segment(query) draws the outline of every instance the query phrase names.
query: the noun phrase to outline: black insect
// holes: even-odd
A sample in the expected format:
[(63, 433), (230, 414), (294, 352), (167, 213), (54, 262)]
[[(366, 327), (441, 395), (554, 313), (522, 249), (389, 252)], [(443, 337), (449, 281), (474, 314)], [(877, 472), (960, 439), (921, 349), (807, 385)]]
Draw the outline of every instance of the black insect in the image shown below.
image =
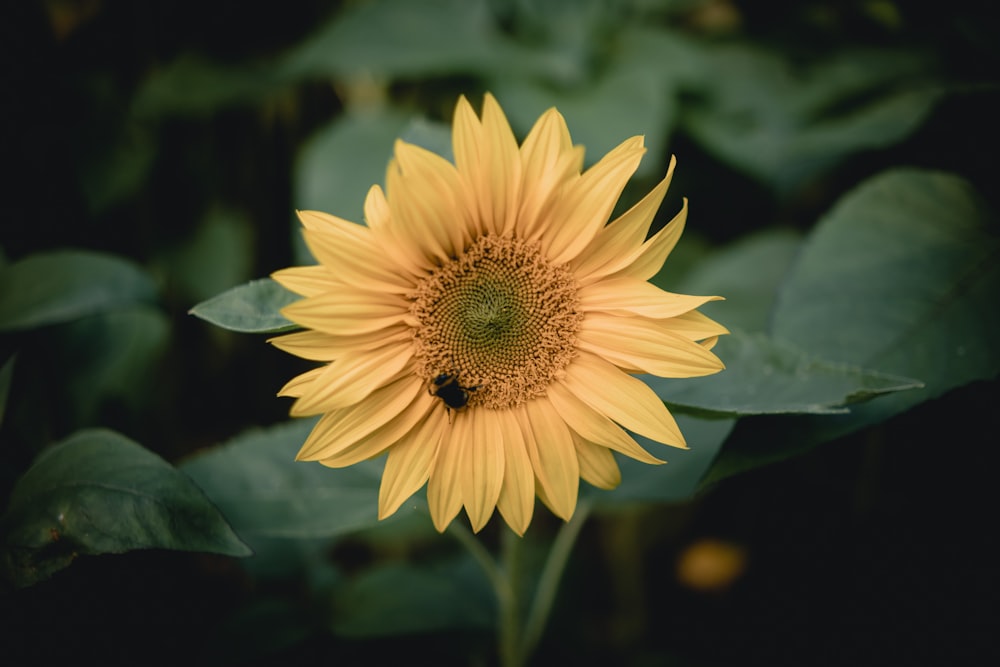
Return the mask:
[(460, 410), (467, 405), (470, 392), (477, 390), (480, 386), (467, 387), (460, 385), (456, 373), (441, 373), (433, 379), (429, 388), (429, 393), (441, 399), (445, 404), (448, 410)]

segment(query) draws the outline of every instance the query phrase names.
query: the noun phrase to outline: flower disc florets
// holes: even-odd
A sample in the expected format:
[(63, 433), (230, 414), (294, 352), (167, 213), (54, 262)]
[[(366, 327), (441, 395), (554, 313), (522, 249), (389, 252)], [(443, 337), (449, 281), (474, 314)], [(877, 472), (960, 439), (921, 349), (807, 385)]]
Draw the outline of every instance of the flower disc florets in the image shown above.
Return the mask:
[(512, 407), (544, 394), (546, 389), (572, 359), (582, 316), (577, 310), (576, 284), (566, 267), (550, 265), (542, 255), (537, 244), (513, 238), (485, 234), (458, 256), (431, 273), (417, 288), (410, 311), (418, 323), (414, 330), (418, 374), (430, 380), (442, 373), (456, 374), (462, 384), (478, 388), (469, 398), (469, 405), (499, 409)]

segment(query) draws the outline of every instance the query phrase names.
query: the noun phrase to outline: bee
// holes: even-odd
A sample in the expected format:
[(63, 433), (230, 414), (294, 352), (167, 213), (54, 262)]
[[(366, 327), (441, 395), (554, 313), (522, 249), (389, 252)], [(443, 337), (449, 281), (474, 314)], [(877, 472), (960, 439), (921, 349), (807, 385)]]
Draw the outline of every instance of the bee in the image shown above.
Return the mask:
[(467, 405), (470, 392), (477, 390), (480, 386), (466, 387), (461, 385), (458, 380), (457, 374), (453, 372), (445, 372), (437, 375), (431, 382), (428, 389), (429, 393), (441, 399), (449, 412), (449, 420), (451, 409), (460, 410)]

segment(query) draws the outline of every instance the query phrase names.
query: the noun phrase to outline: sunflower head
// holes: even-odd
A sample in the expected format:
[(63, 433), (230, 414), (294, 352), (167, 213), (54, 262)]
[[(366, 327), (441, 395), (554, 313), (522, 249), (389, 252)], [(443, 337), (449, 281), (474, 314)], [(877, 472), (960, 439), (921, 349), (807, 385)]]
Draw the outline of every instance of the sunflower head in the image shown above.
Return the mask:
[(582, 147), (573, 145), (563, 117), (554, 109), (545, 112), (519, 146), (496, 99), (487, 94), (480, 119), (463, 97), (457, 104), (453, 128), (454, 163), (414, 145), (398, 141), (387, 171), (385, 192), (377, 184), (367, 193), (365, 227), (321, 212), (300, 212), (305, 238), (319, 264), (278, 271), (273, 278), (303, 298), (281, 311), (304, 330), (272, 339), (276, 347), (323, 364), (289, 382), (279, 394), (295, 398), (292, 415), (322, 415), (297, 457), (339, 468), (388, 452), (379, 496), (379, 517), (385, 518), (425, 484), (432, 520), (442, 531), (464, 506), (475, 531), (483, 528), (496, 507), (518, 535), (529, 526), (537, 496), (558, 516), (568, 520), (575, 509), (580, 478), (606, 490), (621, 482), (612, 450), (648, 463), (662, 463), (638, 445), (628, 431), (674, 447), (687, 447), (668, 409), (634, 373), (682, 378), (716, 373), (724, 367), (710, 349), (725, 328), (695, 310), (712, 298), (668, 293), (649, 283), (677, 242), (686, 220), (687, 203), (671, 222), (647, 239), (647, 232), (670, 183), (674, 161), (663, 180), (636, 205), (609, 223), (612, 210), (645, 151), (641, 137), (628, 139), (584, 172)]

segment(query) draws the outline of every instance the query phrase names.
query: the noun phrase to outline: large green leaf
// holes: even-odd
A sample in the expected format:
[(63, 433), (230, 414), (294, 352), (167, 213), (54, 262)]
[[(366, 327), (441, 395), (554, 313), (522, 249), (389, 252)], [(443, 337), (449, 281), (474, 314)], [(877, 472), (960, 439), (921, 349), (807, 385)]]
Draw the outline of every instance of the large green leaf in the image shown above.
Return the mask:
[(857, 424), (874, 423), (955, 387), (1000, 374), (1000, 310), (996, 306), (1000, 283), (1000, 234), (968, 182), (946, 173), (901, 169), (877, 175), (845, 196), (820, 222), (806, 244), (780, 294), (774, 314), (773, 335), (823, 357), (924, 380), (927, 389), (884, 398), (857, 412)]
[(324, 77), (356, 77), (360, 73), (385, 77), (410, 77), (479, 72), (513, 66), (522, 59), (519, 49), (499, 30), (486, 0), (427, 0), (417, 3), (406, 0), (376, 0), (355, 4), (334, 18), (285, 57), (281, 69), (285, 78)]
[(723, 450), (708, 477), (711, 481), (804, 452), (815, 445), (882, 421), (953, 388), (1000, 374), (1000, 355), (995, 344), (1000, 334), (1000, 313), (995, 305), (1000, 288), (1000, 238), (990, 212), (984, 209), (967, 181), (949, 174), (900, 168), (874, 177), (846, 195), (818, 225), (806, 243), (779, 296), (773, 319), (773, 334), (822, 357), (904, 376), (921, 378), (925, 388), (884, 396), (852, 407), (848, 415), (756, 420), (752, 437), (732, 442)]
[(656, 277), (653, 281), (665, 289), (687, 294), (716, 295), (724, 297), (725, 301), (709, 302), (700, 307), (700, 311), (730, 328), (751, 332), (768, 331), (772, 309), (779, 288), (802, 242), (801, 236), (793, 231), (781, 229), (769, 229), (749, 235), (702, 258), (674, 285), (667, 281), (673, 260), (673, 254), (664, 267), (666, 274), (664, 278)]
[(219, 512), (191, 480), (156, 455), (116, 432), (98, 429), (79, 432), (42, 453), (14, 487), (6, 512), (0, 521), (3, 537), (2, 566), (14, 585), (27, 586), (47, 578), (80, 555), (124, 552), (137, 549), (157, 548), (218, 553), (233, 556), (250, 556), (250, 551), (236, 536)]
[(723, 371), (712, 376), (678, 379), (643, 376), (644, 381), (666, 402), (673, 405), (732, 416), (772, 414), (833, 414), (847, 412), (846, 405), (870, 399), (878, 395), (922, 387), (921, 381), (889, 375), (842, 362), (833, 362), (809, 355), (789, 344), (775, 341), (763, 335), (735, 332), (731, 335), (722, 337), (714, 351), (728, 367)]
[(144, 306), (132, 306), (93, 316), (52, 328), (47, 334), (49, 363), (60, 371), (61, 386), (52, 393), (65, 392), (70, 404), (66, 409), (78, 424), (95, 423), (101, 403), (111, 398), (137, 412), (143, 407), (142, 401), (149, 400), (156, 389), (156, 366), (169, 344), (170, 326), (168, 319), (160, 310)]
[[(363, 109), (343, 114), (312, 136), (303, 148), (296, 161), (293, 179), (293, 198), (295, 207), (301, 210), (319, 210), (359, 223), (364, 221), (363, 206), (368, 190), (375, 184), (383, 183), (395, 139), (401, 135), (413, 118), (409, 114), (381, 109)], [(295, 237), (300, 236), (297, 224)]]
[(237, 65), (221, 64), (190, 55), (183, 55), (164, 67), (157, 70), (143, 82), (133, 102), (133, 110), (140, 117), (174, 114), (197, 115), (206, 115), (220, 108), (253, 102), (273, 93), (283, 85), (291, 82), (291, 77), (284, 76), (280, 67), (274, 63), (250, 63)]
[(679, 414), (675, 416), (689, 446), (689, 450), (678, 450), (636, 435), (637, 441), (648, 451), (668, 463), (661, 465), (648, 465), (623, 456), (616, 456), (622, 474), (622, 482), (616, 489), (608, 491), (597, 489), (586, 484), (582, 484), (581, 491), (592, 496), (599, 507), (608, 508), (642, 502), (675, 503), (687, 501), (695, 495), (703, 478), (735, 424), (734, 419), (705, 419)]
[(271, 333), (289, 330), (296, 326), (281, 315), (280, 309), (298, 299), (299, 296), (287, 290), (270, 278), (263, 278), (228, 290), (208, 300), (195, 305), (189, 312), (199, 318), (228, 330), (246, 333)]
[(171, 285), (183, 298), (200, 301), (208, 299), (231, 287), (251, 279), (254, 253), (254, 229), (243, 213), (214, 206), (207, 213), (190, 237), (179, 247), (173, 249), (163, 256)]
[(156, 287), (148, 274), (132, 262), (112, 255), (82, 250), (60, 250), (33, 255), (0, 268), (0, 332), (34, 328), (69, 321), (99, 312), (138, 302), (152, 302), (156, 295)]
[(618, 46), (610, 55), (609, 63), (592, 77), (577, 76), (578, 81), (552, 83), (551, 72), (543, 72), (545, 78), (521, 76), (504, 69), (491, 79), (490, 86), (505, 110), (516, 132), (523, 137), (546, 109), (555, 106), (567, 121), (574, 143), (584, 145), (588, 163), (592, 164), (628, 137), (642, 134), (648, 153), (636, 172), (637, 176), (662, 176), (666, 168), (667, 140), (673, 129), (677, 113), (675, 86), (676, 75), (669, 62), (655, 57), (667, 37), (635, 30), (622, 37)]
[[(251, 430), (218, 447), (206, 451), (188, 460), (181, 466), (222, 510), (240, 535), (251, 543), (260, 538), (298, 538), (305, 539), (334, 537), (377, 525), (377, 501), (383, 460), (370, 460), (342, 469), (331, 469), (314, 462), (299, 462), (294, 459), (315, 422), (311, 419), (299, 419), (270, 428)], [(401, 517), (409, 511), (405, 506), (396, 516)]]
[(400, 563), (382, 565), (358, 574), (333, 592), (332, 629), (337, 634), (350, 637), (386, 637), (406, 634), (465, 629), (489, 630), (494, 627), (495, 599), (480, 566), (467, 555), (438, 562), (431, 567)]
[(925, 55), (887, 50), (846, 50), (808, 67), (798, 67), (775, 53), (754, 46), (727, 44), (691, 51), (705, 74), (690, 85), (703, 96), (701, 104), (694, 104), (682, 118), (683, 126), (700, 142), (725, 161), (752, 174), (781, 191), (787, 191), (836, 164), (851, 152), (888, 146), (906, 137), (921, 124), (943, 93), (943, 88), (928, 76), (929, 66)]

